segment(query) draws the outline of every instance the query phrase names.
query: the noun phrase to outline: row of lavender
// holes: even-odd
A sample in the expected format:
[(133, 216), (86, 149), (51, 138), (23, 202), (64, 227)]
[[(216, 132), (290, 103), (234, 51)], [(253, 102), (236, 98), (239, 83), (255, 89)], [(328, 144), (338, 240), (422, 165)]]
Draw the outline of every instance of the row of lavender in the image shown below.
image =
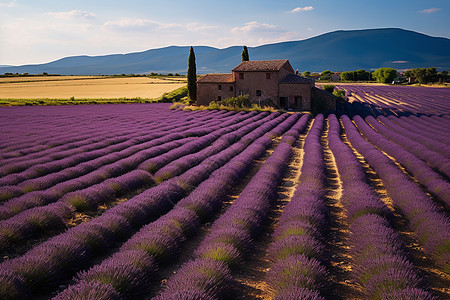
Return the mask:
[[(361, 286), (364, 297), (379, 299), (436, 299), (427, 289), (417, 269), (411, 262), (400, 237), (390, 226), (391, 214), (389, 210), (367, 183), (367, 179), (356, 156), (342, 141), (340, 135), (340, 125), (335, 116), (329, 118), (330, 125), (329, 142), (337, 163), (343, 188), (343, 201), (352, 234), (350, 244), (354, 278)], [(268, 256), (273, 263), (266, 279), (278, 299), (322, 299), (321, 293), (325, 293), (329, 285), (325, 279), (329, 276), (325, 266), (323, 229), (326, 228), (327, 209), (323, 199), (325, 186), (325, 169), (320, 137), (323, 126), (323, 117), (318, 115), (305, 141), (302, 173), (296, 193), (284, 210), (271, 244), (268, 248)], [(197, 258), (183, 265), (176, 275), (169, 279), (167, 287), (157, 299), (176, 299), (186, 297), (187, 299), (229, 297), (232, 290), (233, 282), (229, 267), (233, 267), (240, 262), (251, 241), (253, 231), (242, 230), (242, 224), (253, 224), (255, 215), (251, 214), (244, 223), (240, 218), (237, 226), (239, 230), (234, 229), (234, 219), (227, 219), (228, 212), (215, 223), (202, 244), (194, 254)], [(443, 270), (447, 268), (444, 257), (448, 254), (442, 249), (449, 239), (445, 236), (438, 240), (438, 251), (433, 257)], [(355, 128), (347, 124), (346, 128), (350, 139), (359, 147), (370, 145)], [(436, 225), (445, 232), (448, 228), (447, 224), (429, 220), (429, 227)], [(257, 207), (266, 212), (267, 208), (258, 201), (258, 205), (251, 205), (253, 211)], [(435, 218), (445, 220), (436, 210)], [(256, 220), (256, 224), (260, 224), (261, 220)], [(233, 209), (229, 213), (233, 217)], [(409, 181), (411, 187), (415, 184)], [(220, 222), (222, 218), (227, 221)]]
[[(329, 132), (328, 139), (330, 148), (335, 158), (343, 189), (342, 202), (345, 208), (351, 234), (349, 241), (355, 280), (361, 285), (363, 296), (372, 299), (433, 299), (432, 295), (422, 288), (423, 284), (417, 270), (411, 262), (400, 237), (390, 225), (389, 220), (393, 218), (391, 212), (367, 183), (367, 179), (360, 163), (351, 149), (341, 140), (340, 131), (341, 127), (337, 118), (332, 114), (329, 118)], [(346, 134), (356, 148), (362, 147), (365, 141), (350, 123), (346, 121)]]
[(304, 141), (303, 147), (304, 155), (298, 184), (294, 194), (290, 201), (284, 208), (277, 227), (272, 236), (272, 241), (268, 248), (268, 255), (271, 261), (270, 270), (267, 275), (267, 279), (276, 299), (324, 299), (320, 294), (328, 287), (328, 274), (327, 269), (324, 265), (324, 234), (328, 212), (324, 199), (326, 182), (324, 157), (320, 140), (324, 126), (324, 115), (318, 115), (314, 120), (313, 124)]
[[(341, 139), (340, 132), (341, 127), (335, 116), (329, 116), (330, 127), (328, 140), (337, 164), (343, 189), (343, 202), (351, 233), (349, 244), (355, 281), (361, 286), (363, 297), (378, 299), (437, 299), (428, 290), (418, 270), (412, 263), (401, 238), (391, 226), (392, 213), (368, 184), (366, 176), (356, 156)], [(327, 208), (324, 202), (325, 168), (320, 137), (323, 126), (323, 117), (318, 115), (305, 141), (302, 173), (294, 196), (285, 208), (273, 237), (273, 242), (268, 247), (268, 257), (273, 263), (266, 278), (277, 299), (322, 299), (321, 292), (327, 296), (328, 276), (323, 232), (326, 228)], [(194, 253), (194, 259), (182, 266), (168, 282), (167, 287), (157, 299), (205, 299), (226, 298), (233, 294), (233, 277), (230, 270), (240, 262), (248, 249), (256, 227), (262, 222), (260, 213), (254, 215), (253, 210), (262, 211), (266, 215), (268, 201), (258, 202), (258, 195), (250, 200), (252, 213), (244, 222), (232, 208), (216, 221), (201, 245)], [(412, 181), (386, 156), (363, 138), (361, 134), (346, 116), (342, 120), (351, 144), (365, 155), (377, 172), (381, 166), (388, 170), (382, 171), (380, 176), (395, 204), (410, 221), (411, 227), (429, 255), (444, 272), (448, 272), (448, 241), (449, 223), (445, 215), (416, 183)], [(415, 197), (402, 197), (402, 185), (406, 187)], [(259, 185), (260, 194), (271, 193)], [(242, 210), (237, 202), (240, 211), (246, 216), (247, 206)], [(396, 171), (388, 167), (393, 165)], [(238, 231), (233, 227), (237, 223)], [(382, 160), (381, 165), (376, 159)], [(438, 232), (444, 232), (440, 237)]]
[[(367, 117), (366, 122), (358, 116), (353, 119), (362, 132), (370, 142), (391, 156), (409, 171), (422, 184), (442, 201), (450, 206), (450, 183), (445, 179), (450, 177), (450, 164), (449, 153), (445, 151), (447, 147), (438, 142), (425, 147), (421, 142), (425, 141), (425, 138), (421, 139), (412, 139), (407, 137), (406, 130), (401, 130), (402, 134), (396, 132), (386, 127), (372, 117)], [(389, 124), (387, 120), (383, 120), (384, 124)], [(379, 132), (374, 131), (370, 126), (371, 126)]]
[[(223, 167), (212, 173), (210, 177), (199, 185), (190, 195), (178, 202), (172, 210), (161, 218), (143, 228), (124, 244), (116, 254), (86, 272), (79, 273), (75, 280), (77, 284), (70, 287), (57, 296), (58, 299), (77, 299), (82, 295), (88, 294), (108, 298), (119, 295), (123, 297), (128, 297), (147, 291), (149, 283), (158, 275), (154, 267), (165, 265), (176, 256), (184, 241), (197, 231), (201, 224), (210, 219), (219, 211), (223, 200), (223, 189), (232, 187), (245, 173), (249, 168), (253, 159), (261, 155), (271, 143), (268, 137), (279, 132), (283, 132), (292, 126), (298, 116), (293, 115), (266, 135), (258, 139), (242, 152), (231, 160)], [(135, 256), (124, 257), (131, 251), (141, 250), (141, 256), (153, 262), (147, 266), (138, 266), (130, 268), (130, 263), (136, 260)], [(300, 128), (305, 126), (307, 118), (303, 118), (298, 122)], [(263, 132), (263, 127), (257, 130)], [(231, 234), (237, 234), (234, 230)], [(228, 239), (234, 237), (229, 235)], [(195, 276), (195, 272), (191, 275)]]
[[(206, 126), (193, 129), (198, 132), (207, 134), (193, 140), (187, 139), (181, 140), (187, 143), (169, 142), (174, 137), (170, 135), (163, 137), (163, 141), (157, 139), (153, 140), (157, 145), (162, 142), (161, 146), (147, 148), (128, 157), (120, 160), (112, 164), (106, 165), (84, 176), (73, 179), (51, 187), (50, 191), (54, 192), (58, 187), (66, 188), (55, 196), (46, 191), (39, 194), (39, 198), (34, 194), (12, 199), (2, 207), (4, 211), (13, 207), (17, 213), (21, 207), (26, 210), (0, 223), (1, 232), (0, 239), (2, 248), (9, 246), (12, 242), (16, 243), (32, 236), (36, 233), (51, 227), (61, 227), (63, 221), (73, 216), (75, 210), (82, 211), (95, 209), (100, 202), (111, 202), (116, 196), (145, 185), (149, 185), (154, 181), (146, 171), (155, 170), (171, 161), (183, 156), (202, 149), (213, 149), (210, 154), (225, 148), (231, 144), (226, 138), (231, 131), (238, 138), (277, 115), (273, 114), (265, 117), (266, 114), (248, 115), (250, 116), (231, 116), (229, 121), (222, 120), (222, 124), (217, 126)], [(105, 169), (117, 171), (112, 176), (122, 175), (105, 180)], [(41, 203), (46, 205), (28, 209)], [(118, 157), (114, 153), (112, 157)], [(195, 166), (192, 162), (190, 167)], [(236, 133), (236, 128), (240, 128)]]
[(100, 109), (94, 106), (74, 106), (65, 108), (59, 107), (5, 107), (1, 109), (0, 127), (2, 128), (2, 134), (1, 157), (5, 159), (13, 158), (57, 147), (70, 147), (70, 142), (83, 140), (76, 137), (83, 135), (94, 136), (100, 133), (106, 135), (111, 134), (110, 125), (114, 124), (118, 131), (125, 131), (132, 132), (133, 128), (129, 127), (147, 125), (150, 130), (153, 124), (165, 124), (164, 120), (173, 113), (168, 110), (163, 110), (168, 106), (158, 104), (153, 106), (137, 105), (123, 106), (118, 110), (115, 106), (106, 105)]
[[(372, 144), (365, 140), (348, 117), (344, 116), (341, 119), (343, 124), (348, 138), (357, 151), (362, 154), (381, 179), (391, 199), (409, 221), (410, 228), (416, 233), (418, 239), (422, 244), (424, 248), (424, 252), (432, 258), (440, 267), (443, 271), (448, 272), (450, 264), (448, 246), (450, 242), (450, 221), (443, 208), (440, 208), (436, 202), (432, 200), (425, 190), (423, 189), (406, 174), (388, 157), (378, 149), (390, 151), (391, 147), (396, 149), (397, 153), (389, 152), (397, 159), (401, 159), (402, 149), (393, 143), (383, 139), (379, 134), (374, 131), (361, 118), (356, 118), (355, 122), (364, 135)], [(448, 197), (448, 180), (439, 181), (440, 189), (445, 190)], [(436, 173), (432, 171), (428, 171), (427, 175), (436, 178)], [(378, 138), (385, 142), (380, 144)], [(430, 183), (426, 188), (433, 187)], [(434, 192), (440, 192), (437, 188)]]
[[(177, 129), (177, 125), (183, 124), (183, 126), (190, 127), (198, 126), (205, 122), (211, 122), (213, 118), (218, 113), (210, 113), (199, 116), (193, 120), (188, 120), (186, 113), (182, 114), (178, 112), (173, 114), (171, 117), (178, 121), (169, 123), (170, 118), (164, 118), (166, 124), (160, 125), (156, 122), (154, 127), (150, 128), (146, 125), (133, 126), (133, 124), (129, 124), (129, 128), (123, 131), (115, 127), (119, 123), (111, 122), (108, 127), (109, 134), (103, 131), (105, 127), (100, 127), (97, 133), (93, 134), (84, 128), (79, 129), (84, 131), (79, 134), (70, 132), (69, 137), (57, 137), (55, 141), (60, 141), (64, 142), (64, 146), (51, 148), (15, 158), (4, 160), (4, 165), (0, 168), (2, 175), (15, 174), (18, 178), (11, 179), (15, 184), (14, 179), (18, 182), (41, 175), (44, 175), (53, 171), (51, 168), (47, 170), (45, 165), (40, 164), (56, 160), (60, 161), (61, 159), (81, 153), (86, 155), (87, 151), (103, 148), (109, 145), (117, 144), (127, 140), (131, 143), (138, 143), (142, 140), (145, 141), (154, 138), (163, 136), (165, 131)], [(30, 167), (30, 166), (41, 167), (34, 172), (39, 172), (32, 177), (30, 173), (21, 174), (16, 174)], [(68, 142), (66, 138), (75, 138), (81, 140), (73, 143)], [(3, 185), (8, 184), (8, 180), (0, 182)], [(72, 165), (83, 161), (83, 160), (72, 162)], [(226, 116), (228, 114), (220, 114), (216, 117)], [(110, 128), (116, 128), (112, 134)], [(96, 119), (91, 122), (95, 123)]]
[(194, 253), (194, 257), (180, 268), (175, 275), (168, 280), (166, 289), (156, 299), (211, 299), (231, 297), (234, 281), (231, 271), (243, 261), (245, 256), (252, 248), (254, 238), (261, 233), (262, 226), (267, 220), (268, 214), (275, 199), (276, 189), (284, 170), (292, 155), (292, 145), (306, 126), (307, 117), (300, 120), (282, 139), (280, 143), (268, 159), (245, 187), (238, 197), (220, 218), (216, 220)]
[[(129, 234), (130, 229), (136, 228), (151, 220), (155, 216), (165, 211), (193, 188), (208, 177), (211, 172), (222, 165), (253, 142), (259, 136), (266, 132), (287, 117), (283, 115), (271, 114), (270, 119), (264, 120), (265, 124), (256, 129), (247, 134), (236, 144), (208, 158), (200, 164), (177, 177), (171, 179), (107, 211), (101, 216), (87, 223), (81, 224), (33, 249), (23, 256), (4, 262), (2, 268), (2, 277), (11, 289), (12, 293), (16, 292), (23, 295), (27, 288), (32, 291), (46, 284), (54, 284), (55, 280), (68, 272), (73, 272), (73, 268), (84, 267), (85, 263), (125, 236)], [(266, 148), (270, 139), (266, 136), (263, 144)], [(291, 123), (296, 117), (289, 118)], [(239, 130), (244, 135), (246, 130)], [(271, 135), (277, 135), (275, 130)], [(58, 250), (50, 251), (57, 248)]]

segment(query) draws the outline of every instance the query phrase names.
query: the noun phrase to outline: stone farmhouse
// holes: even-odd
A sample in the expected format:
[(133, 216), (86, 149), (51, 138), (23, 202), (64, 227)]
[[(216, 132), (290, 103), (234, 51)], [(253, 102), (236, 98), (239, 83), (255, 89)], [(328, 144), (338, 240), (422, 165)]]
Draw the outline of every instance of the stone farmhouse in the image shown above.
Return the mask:
[(324, 109), (336, 109), (336, 101), (334, 97), (329, 95), (323, 94), (323, 90), (315, 88), (315, 83), (313, 79), (300, 76), (294, 71), (288, 60), (267, 60), (263, 61), (245, 61), (241, 63), (233, 69), (231, 74), (207, 74), (197, 80), (197, 105), (207, 105), (212, 101), (219, 101), (224, 99), (241, 95), (248, 95), (251, 102), (256, 103), (270, 103), (282, 109), (301, 110), (311, 111), (312, 107), (312, 102), (317, 98), (325, 98), (325, 105)]

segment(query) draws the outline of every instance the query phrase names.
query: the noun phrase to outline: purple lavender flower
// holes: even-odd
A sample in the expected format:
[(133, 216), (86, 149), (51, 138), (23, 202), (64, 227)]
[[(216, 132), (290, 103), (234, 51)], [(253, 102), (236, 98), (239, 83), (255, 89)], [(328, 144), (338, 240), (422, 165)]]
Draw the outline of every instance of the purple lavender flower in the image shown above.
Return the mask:
[(283, 259), (278, 260), (275, 264), (273, 264), (267, 276), (270, 287), (275, 290), (277, 294), (287, 289), (291, 289), (293, 287), (304, 288), (317, 291), (323, 290), (327, 285), (327, 280), (323, 280), (328, 277), (327, 269), (317, 260), (313, 258), (309, 258), (303, 255), (296, 254), (290, 255)]
[(381, 297), (382, 300), (436, 300), (439, 298), (434, 296), (429, 292), (418, 288), (404, 288), (406, 289), (396, 290), (395, 291), (388, 293), (384, 293)]
[(168, 281), (166, 290), (161, 294), (161, 299), (165, 299), (166, 292), (169, 295), (176, 291), (197, 290), (202, 290), (205, 294), (216, 298), (228, 291), (233, 286), (232, 277), (229, 269), (225, 263), (209, 259), (199, 258), (183, 265), (176, 274), (171, 277)]
[(271, 244), (268, 250), (269, 256), (272, 261), (276, 261), (280, 259), (284, 259), (291, 255), (296, 254), (300, 254), (310, 258), (314, 257), (317, 258), (321, 257), (324, 250), (324, 246), (312, 237), (305, 235), (300, 236), (294, 235), (290, 235), (282, 239), (278, 240)]
[(325, 298), (321, 296), (319, 292), (312, 290), (311, 290), (304, 288), (295, 287), (291, 287), (286, 289), (282, 292), (276, 295), (274, 299), (277, 300), (296, 300), (300, 299), (305, 300), (325, 300)]
[(109, 284), (104, 284), (98, 281), (94, 281), (90, 282), (83, 281), (79, 283), (71, 286), (53, 298), (52, 300), (74, 300), (85, 299), (108, 300), (118, 300), (122, 299), (119, 293)]
[(155, 262), (145, 251), (131, 250), (117, 253), (100, 264), (78, 274), (78, 281), (82, 282), (83, 281), (91, 282), (96, 281), (105, 284), (110, 284), (116, 292), (132, 295), (140, 294), (145, 291), (152, 277), (152, 273), (156, 271), (157, 267)]
[(208, 294), (207, 292), (202, 290), (203, 289), (184, 289), (186, 290), (181, 290), (171, 291), (167, 290), (161, 295), (151, 298), (154, 300), (184, 300), (188, 299), (193, 300), (216, 300), (217, 298)]

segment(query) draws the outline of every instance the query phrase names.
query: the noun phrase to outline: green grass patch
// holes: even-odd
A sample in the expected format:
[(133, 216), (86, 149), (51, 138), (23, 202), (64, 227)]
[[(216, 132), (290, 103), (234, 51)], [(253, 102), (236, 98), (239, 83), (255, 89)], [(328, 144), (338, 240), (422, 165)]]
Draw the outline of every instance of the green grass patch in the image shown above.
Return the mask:
[(164, 94), (158, 98), (155, 98), (154, 101), (159, 102), (163, 102), (167, 103), (174, 102), (179, 102), (187, 104), (188, 102), (188, 92), (187, 85), (182, 87), (181, 87), (170, 92)]
[(153, 103), (160, 102), (155, 99), (147, 98), (142, 98), (138, 97), (134, 98), (85, 98), (76, 98), (72, 97), (68, 99), (60, 98), (47, 98), (25, 99), (0, 99), (0, 106), (27, 106), (50, 105), (75, 105), (98, 104), (106, 104), (141, 103)]

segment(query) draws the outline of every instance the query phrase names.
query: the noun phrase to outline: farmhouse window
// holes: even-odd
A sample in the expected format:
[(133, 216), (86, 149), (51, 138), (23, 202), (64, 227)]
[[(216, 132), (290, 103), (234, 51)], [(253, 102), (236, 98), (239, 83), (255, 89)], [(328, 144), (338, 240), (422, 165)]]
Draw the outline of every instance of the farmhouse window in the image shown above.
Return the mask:
[(244, 73), (239, 73), (239, 79), (244, 79)]
[(233, 91), (233, 86), (230, 86), (229, 89), (231, 91)]
[(261, 96), (261, 90), (256, 90), (256, 96), (259, 97)]
[(218, 90), (222, 90), (222, 85), (219, 84), (218, 86)]
[(271, 79), (271, 73), (266, 73), (266, 79)]
[(218, 101), (221, 101), (222, 99), (222, 97), (220, 96), (218, 96)]

